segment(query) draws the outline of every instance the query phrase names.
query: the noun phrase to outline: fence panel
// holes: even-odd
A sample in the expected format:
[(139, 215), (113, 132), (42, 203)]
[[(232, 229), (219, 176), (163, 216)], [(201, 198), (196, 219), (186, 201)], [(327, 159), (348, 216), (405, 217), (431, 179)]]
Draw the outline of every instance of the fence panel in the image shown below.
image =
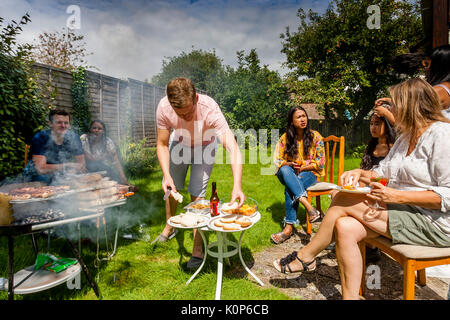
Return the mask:
[[(147, 146), (156, 146), (156, 108), (161, 98), (165, 96), (165, 89), (140, 81), (132, 79), (125, 80), (112, 77), (95, 72), (87, 71), (87, 81), (90, 103), (90, 111), (92, 120), (97, 119), (101, 120), (106, 124), (108, 136), (117, 144), (129, 136), (134, 141), (138, 141), (145, 137)], [(37, 80), (44, 94), (46, 104), (65, 109), (70, 112), (73, 110), (72, 93), (72, 74), (68, 71), (37, 63), (32, 66), (36, 73)]]

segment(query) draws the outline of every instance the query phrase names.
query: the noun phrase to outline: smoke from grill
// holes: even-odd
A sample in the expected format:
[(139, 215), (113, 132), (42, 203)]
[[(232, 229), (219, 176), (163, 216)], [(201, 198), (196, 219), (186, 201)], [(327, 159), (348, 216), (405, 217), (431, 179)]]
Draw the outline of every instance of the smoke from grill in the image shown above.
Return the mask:
[[(55, 227), (53, 233), (59, 236), (66, 236), (72, 240), (78, 240), (79, 236), (93, 240), (99, 239), (103, 241), (105, 236), (105, 227), (109, 235), (114, 230), (120, 217), (120, 227), (133, 226), (141, 223), (143, 218), (142, 212), (129, 212), (126, 208), (124, 195), (128, 192), (128, 186), (121, 185), (104, 176), (105, 172), (85, 174), (66, 174), (57, 176), (53, 181), (52, 185), (46, 186), (39, 182), (17, 182), (22, 180), (19, 176), (13, 183), (0, 185), (0, 191), (7, 201), (2, 201), (2, 206), (9, 201), (13, 218), (10, 222), (14, 225), (34, 224), (63, 219), (68, 219), (90, 214), (106, 207), (104, 218), (89, 220), (81, 222), (81, 235), (77, 223), (66, 224), (63, 231), (60, 227)], [(146, 203), (137, 210), (148, 209), (152, 207), (151, 203)], [(52, 187), (59, 188), (56, 194), (48, 193)], [(107, 208), (119, 204), (119, 207)], [(63, 188), (60, 186), (68, 186)]]

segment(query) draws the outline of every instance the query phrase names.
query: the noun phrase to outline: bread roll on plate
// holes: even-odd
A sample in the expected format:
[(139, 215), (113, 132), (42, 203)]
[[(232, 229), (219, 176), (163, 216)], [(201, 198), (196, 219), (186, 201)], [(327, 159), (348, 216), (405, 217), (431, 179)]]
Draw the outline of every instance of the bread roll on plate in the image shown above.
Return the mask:
[(235, 216), (233, 217), (234, 216), (229, 217), (231, 216), (225, 216), (227, 217), (220, 218), (221, 222), (225, 223), (228, 224), (226, 223), (231, 223), (235, 222), (236, 218)]
[(180, 215), (176, 215), (178, 216), (174, 216), (170, 218), (171, 222), (176, 224), (180, 224), (181, 222), (181, 220), (182, 216)]
[(245, 217), (240, 217), (236, 219), (235, 223), (240, 225), (241, 227), (245, 228), (251, 225), (252, 225), (252, 221), (249, 218)]
[(221, 206), (221, 210), (224, 211), (230, 211), (236, 209), (238, 207), (238, 203), (236, 202), (235, 202), (231, 204), (227, 203), (225, 203)]
[(241, 226), (239, 224), (233, 223), (224, 223), (223, 228), (225, 230), (232, 231), (236, 230), (236, 231), (241, 229)]
[(221, 219), (217, 219), (214, 221), (214, 225), (217, 227), (222, 228), (224, 225), (224, 223), (219, 220)]

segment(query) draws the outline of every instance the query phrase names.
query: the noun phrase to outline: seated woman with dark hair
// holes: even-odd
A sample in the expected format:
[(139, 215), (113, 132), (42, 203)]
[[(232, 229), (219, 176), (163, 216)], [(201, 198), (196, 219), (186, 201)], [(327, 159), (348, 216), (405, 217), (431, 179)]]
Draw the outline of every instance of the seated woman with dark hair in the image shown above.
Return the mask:
[(117, 155), (116, 148), (113, 141), (107, 136), (106, 129), (106, 125), (100, 120), (91, 121), (89, 133), (84, 134), (80, 137), (86, 160), (86, 167), (89, 172), (93, 172), (106, 171), (108, 176), (112, 179), (122, 184), (129, 185), (136, 192), (136, 187), (131, 185), (128, 181), (125, 175), (121, 164)]
[[(372, 137), (370, 141), (369, 141), (362, 158), (360, 168), (364, 170), (371, 170), (381, 162), (387, 155), (391, 149), (396, 139), (396, 133), (390, 122), (386, 118), (379, 116), (379, 113), (375, 111), (371, 116), (370, 123), (370, 132)], [(368, 247), (366, 250), (366, 262), (370, 263), (378, 261), (381, 257), (379, 249)], [(393, 119), (392, 113), (389, 110), (389, 106), (384, 106), (381, 108), (385, 109), (385, 113), (389, 113), (391, 116), (387, 118)], [(366, 182), (360, 181), (360, 186), (371, 183), (368, 180)]]
[(446, 45), (440, 46), (433, 49), (430, 59), (429, 65), (425, 72), (426, 76), (426, 80), (431, 84), (437, 93), (439, 98), (440, 105), (443, 111), (441, 112), (448, 118), (450, 118), (450, 45)]
[(361, 162), (360, 168), (365, 170), (369, 170), (380, 163), (380, 161), (384, 159), (389, 152), (393, 145), (395, 141), (396, 137), (395, 130), (387, 119), (383, 117), (378, 116), (374, 112), (371, 116), (370, 125), (370, 132), (372, 137), (367, 146), (364, 152)]
[(277, 176), (280, 181), (285, 187), (285, 203), (286, 215), (284, 219), (284, 228), (281, 232), (270, 235), (273, 242), (279, 244), (290, 238), (295, 231), (293, 225), (297, 223), (297, 210), (300, 202), (308, 212), (309, 220), (313, 222), (320, 218), (320, 212), (316, 209), (308, 202), (306, 189), (317, 182), (317, 178), (324, 175), (324, 145), (322, 137), (317, 131), (311, 130), (307, 113), (303, 107), (292, 107), (288, 113), (286, 133), (282, 135), (275, 149), (275, 165), (277, 168)]

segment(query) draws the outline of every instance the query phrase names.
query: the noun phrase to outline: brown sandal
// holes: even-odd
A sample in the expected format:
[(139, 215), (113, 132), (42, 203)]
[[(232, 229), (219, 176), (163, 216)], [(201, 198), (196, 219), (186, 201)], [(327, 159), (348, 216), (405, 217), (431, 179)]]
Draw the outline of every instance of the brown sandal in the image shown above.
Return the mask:
[(287, 240), (294, 234), (295, 231), (294, 228), (290, 234), (291, 235), (287, 235), (282, 231), (271, 235), (271, 237), (272, 241), (276, 244), (280, 244), (286, 241)]
[(314, 208), (312, 210), (308, 212), (308, 214), (309, 222), (312, 223), (316, 221), (321, 218), (321, 212)]
[[(316, 259), (308, 263), (306, 263), (300, 259), (297, 255), (297, 251), (293, 251), (293, 252), (284, 258), (277, 260), (274, 261), (273, 264), (276, 270), (282, 273), (287, 274), (293, 274), (303, 272), (311, 272), (315, 270), (316, 268)], [(302, 270), (292, 271), (292, 270), (289, 265), (292, 261), (297, 260), (302, 264), (303, 268)]]

